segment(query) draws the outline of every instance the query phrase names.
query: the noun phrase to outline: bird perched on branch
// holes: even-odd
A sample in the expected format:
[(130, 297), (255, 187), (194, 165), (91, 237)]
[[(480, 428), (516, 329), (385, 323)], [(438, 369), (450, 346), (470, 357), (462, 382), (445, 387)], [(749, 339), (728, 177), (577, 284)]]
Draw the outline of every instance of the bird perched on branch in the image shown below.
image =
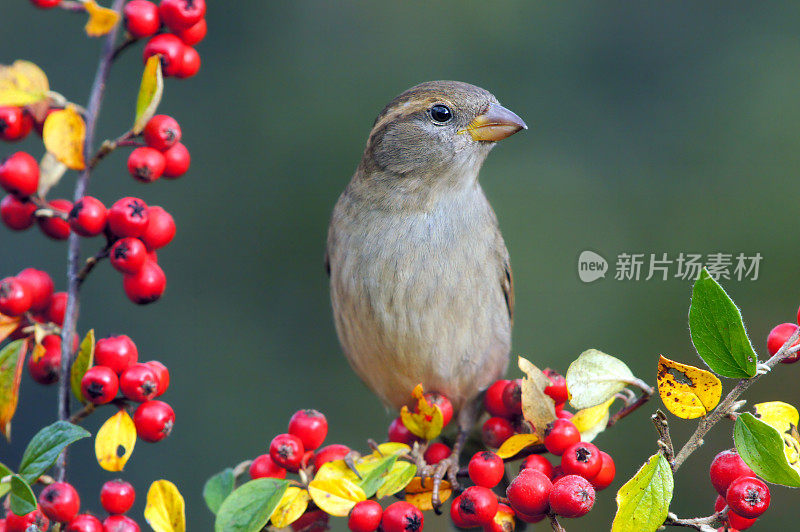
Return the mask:
[(415, 86), (394, 98), (376, 118), (359, 166), (335, 206), (329, 228), (326, 257), (336, 329), (348, 361), (359, 376), (387, 406), (398, 408), (410, 402), (412, 388), (421, 382), (426, 392), (440, 392), (448, 397), (459, 414), (459, 429), (468, 430), (474, 422), (476, 397), (506, 371), (510, 349), (513, 312), (513, 284), (508, 252), (498, 227), (497, 219), (478, 181), (479, 170), (495, 143), (527, 127), (517, 115), (503, 107), (490, 92), (464, 82), (434, 81)]

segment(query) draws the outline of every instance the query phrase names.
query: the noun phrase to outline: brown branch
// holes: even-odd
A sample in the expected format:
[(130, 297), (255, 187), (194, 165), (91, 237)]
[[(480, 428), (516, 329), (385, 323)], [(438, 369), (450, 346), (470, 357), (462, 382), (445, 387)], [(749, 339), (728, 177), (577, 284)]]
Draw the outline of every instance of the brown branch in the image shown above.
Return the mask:
[(566, 532), (566, 529), (561, 525), (557, 519), (557, 517), (555, 514), (549, 513), (548, 516), (551, 526), (552, 530), (558, 532)]
[(96, 406), (91, 403), (87, 403), (83, 408), (74, 414), (69, 419), (70, 423), (77, 424), (87, 417), (96, 410)]
[(80, 285), (84, 282), (86, 278), (101, 260), (109, 256), (109, 251), (113, 243), (110, 239), (108, 239), (106, 245), (93, 256), (86, 259), (85, 263), (81, 270), (77, 274), (77, 279)]
[(686, 519), (680, 519), (674, 514), (670, 513), (664, 523), (665, 526), (671, 526), (692, 528), (704, 532), (716, 532), (718, 526), (723, 523), (727, 515), (728, 508), (727, 506), (722, 510), (706, 517)]
[(645, 382), (640, 379), (635, 379), (629, 383), (643, 390), (640, 397), (631, 403), (628, 399), (626, 405), (610, 417), (606, 427), (609, 428), (638, 409), (650, 400), (655, 390)]
[(665, 457), (672, 467), (675, 456), (674, 447), (671, 439), (668, 422), (665, 414), (661, 410), (657, 410), (651, 417), (656, 429), (659, 434), (659, 446), (663, 452)]

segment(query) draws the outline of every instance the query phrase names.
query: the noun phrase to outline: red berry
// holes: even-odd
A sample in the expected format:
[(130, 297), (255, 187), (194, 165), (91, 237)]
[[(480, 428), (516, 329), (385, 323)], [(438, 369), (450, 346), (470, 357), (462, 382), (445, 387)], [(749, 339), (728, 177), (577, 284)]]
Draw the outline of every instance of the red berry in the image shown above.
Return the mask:
[(498, 501), (496, 495), (488, 488), (481, 486), (471, 486), (464, 491), (459, 497), (460, 500), (458, 505), (457, 510), (463, 522), (468, 523), (469, 526), (482, 526), (489, 523), (493, 519), (498, 507)]
[(62, 327), (64, 320), (68, 296), (67, 292), (57, 292), (52, 295), (49, 304), (45, 312), (45, 319)]
[(290, 434), (281, 434), (272, 439), (270, 445), (270, 456), (277, 465), (295, 473), (299, 469), (303, 456), (305, 452), (302, 441), (297, 436)]
[(38, 358), (34, 358), (35, 352), (31, 354), (27, 364), (29, 373), (34, 380), (39, 383), (45, 385), (54, 383), (59, 380), (61, 361), (61, 338), (57, 335), (47, 335), (42, 340), (44, 351)]
[(607, 453), (603, 451), (600, 451), (601, 465), (599, 472), (593, 477), (588, 479), (597, 492), (608, 487), (613, 481), (615, 477), (615, 464), (611, 456)]
[(27, 284), (19, 280), (15, 277), (6, 277), (0, 281), (0, 314), (13, 317), (20, 316), (31, 309), (32, 302), (32, 295)]
[(125, 6), (123, 12), (126, 29), (131, 36), (137, 39), (148, 37), (155, 34), (158, 30), (161, 23), (157, 6), (152, 2), (145, 0), (131, 0)]
[(30, 227), (35, 221), (35, 217), (36, 205), (32, 202), (20, 200), (13, 195), (9, 194), (3, 198), (0, 204), (0, 217), (5, 225), (10, 229), (17, 231), (21, 231)]
[(119, 385), (118, 378), (115, 372), (106, 366), (94, 366), (85, 373), (81, 381), (81, 389), (83, 394), (86, 399), (94, 404), (104, 404), (109, 402), (116, 397)]
[(104, 509), (110, 514), (123, 514), (129, 511), (133, 505), (135, 500), (135, 490), (131, 484), (121, 479), (116, 479), (105, 482), (101, 488), (100, 495), (100, 502)]
[(151, 206), (149, 209), (149, 222), (147, 228), (140, 238), (148, 250), (160, 249), (170, 243), (174, 237), (176, 232), (176, 227), (173, 217), (165, 210), (159, 206)]
[(487, 389), (484, 402), (485, 407), (491, 416), (502, 417), (510, 417), (512, 414), (505, 405), (503, 401), (503, 392), (506, 385), (511, 381), (507, 380), (497, 380)]
[(770, 499), (770, 493), (769, 489), (765, 483), (759, 479), (754, 477), (740, 477), (733, 481), (728, 488), (725, 498), (732, 511), (741, 516), (747, 518), (756, 518), (763, 514), (769, 507)]
[(123, 281), (123, 287), (126, 294), (132, 302), (143, 305), (157, 301), (164, 293), (166, 286), (166, 277), (163, 271), (157, 263), (148, 259), (137, 273), (129, 274), (125, 274)]
[(164, 171), (164, 177), (170, 179), (178, 178), (187, 172), (191, 163), (191, 157), (189, 152), (185, 145), (180, 142), (178, 142), (163, 153), (166, 161), (166, 165)]
[(571, 421), (563, 419), (557, 419), (550, 423), (545, 430), (544, 444), (548, 451), (557, 456), (561, 456), (568, 447), (576, 443), (580, 442), (581, 438), (580, 432)]
[(525, 458), (525, 459), (521, 465), (521, 469), (534, 469), (539, 471), (552, 480), (554, 469), (554, 467), (547, 458), (538, 454), (532, 454)]
[(86, 196), (74, 204), (68, 215), (68, 221), (71, 229), (81, 236), (88, 237), (98, 236), (105, 228), (107, 217), (107, 210), (103, 203), (91, 196)]
[(430, 392), (423, 395), (429, 404), (438, 406), (442, 413), (443, 421), (443, 427), (447, 426), (453, 417), (453, 406), (449, 399), (444, 395), (437, 392)]
[(734, 449), (721, 452), (713, 459), (709, 471), (711, 482), (718, 493), (724, 497), (731, 483), (739, 477), (755, 477), (755, 473), (749, 468)]
[(561, 409), (557, 409), (556, 414), (559, 419), (571, 420), (574, 416), (575, 415), (571, 412), (562, 408)]
[(65, 532), (103, 532), (103, 526), (100, 520), (90, 514), (80, 514), (73, 519), (68, 525), (65, 530)]
[(449, 457), (452, 453), (450, 447), (445, 444), (437, 442), (429, 445), (425, 452), (423, 457), (426, 463), (430, 465), (436, 464)]
[(43, 271), (32, 268), (27, 268), (16, 274), (16, 279), (25, 285), (32, 298), (31, 309), (34, 312), (41, 312), (47, 309), (54, 291), (54, 284), (52, 279), (48, 273)]
[(119, 387), (124, 396), (136, 402), (144, 402), (154, 398), (158, 389), (158, 384), (155, 372), (147, 364), (138, 363), (130, 366), (119, 376)]
[(499, 456), (492, 452), (488, 451), (478, 451), (471, 459), (468, 465), (468, 472), (471, 480), (477, 485), (489, 488), (493, 488), (502, 480), (504, 473), (504, 462)]
[(173, 31), (179, 31), (190, 27), (197, 23), (204, 18), (206, 11), (206, 5), (205, 0), (162, 0), (159, 6), (159, 13), (163, 22)]
[(29, 134), (33, 126), (32, 118), (19, 107), (0, 106), (0, 139), (11, 142), (21, 140)]
[(34, 526), (36, 530), (46, 531), (49, 527), (49, 519), (44, 515), (38, 506), (37, 509), (29, 513), (22, 516), (18, 516), (10, 511), (6, 512), (5, 525), (8, 532), (27, 532), (29, 527)]
[(146, 144), (150, 147), (160, 151), (166, 150), (181, 140), (182, 134), (181, 129), (177, 121), (171, 116), (159, 114), (149, 120), (144, 129), (143, 133)]
[(133, 420), (139, 437), (148, 442), (157, 442), (162, 440), (170, 434), (174, 425), (175, 419), (175, 415), (173, 410), (167, 403), (156, 400), (152, 400), (141, 404), (134, 413)]
[(207, 27), (206, 20), (202, 19), (191, 27), (176, 32), (176, 34), (183, 42), (186, 46), (194, 46), (203, 40), (207, 33)]
[(159, 53), (164, 76), (175, 76), (181, 71), (185, 45), (179, 38), (171, 34), (160, 34), (152, 37), (144, 47), (143, 55), (143, 59), (146, 64), (148, 58)]
[(465, 520), (460, 513), (459, 509), (462, 499), (461, 494), (452, 500), (450, 508), (450, 516), (454, 526), (458, 528), (470, 528), (472, 525)]
[(147, 250), (143, 242), (139, 238), (128, 237), (117, 240), (111, 248), (109, 254), (111, 265), (118, 271), (122, 273), (136, 273), (141, 269), (147, 259)]
[(33, 5), (41, 9), (48, 9), (56, 7), (60, 4), (61, 0), (30, 0)]
[(249, 468), (249, 474), (251, 479), (264, 478), (278, 478), (282, 479), (286, 477), (286, 470), (275, 463), (272, 459), (269, 454), (263, 454), (253, 460)]
[(403, 443), (413, 447), (414, 442), (421, 442), (422, 439), (413, 434), (403, 423), (401, 418), (397, 416), (390, 424), (388, 430), (388, 438), (390, 442)]
[(423, 530), (424, 522), (424, 518), (422, 512), (417, 508), (408, 502), (400, 501), (390, 505), (384, 510), (381, 522), (381, 527), (383, 532), (417, 532)]
[(534, 524), (539, 522), (546, 518), (548, 514), (525, 514), (519, 511), (515, 511), (515, 516), (526, 523), (530, 523)]
[(71, 232), (70, 223), (58, 214), (68, 215), (71, 212), (73, 205), (70, 201), (63, 199), (56, 199), (49, 202), (48, 207), (57, 215), (48, 217), (41, 217), (37, 218), (38, 225), (43, 233), (50, 238), (57, 240), (66, 240), (69, 236)]
[(503, 402), (507, 410), (512, 413), (512, 415), (522, 415), (521, 392), (522, 379), (516, 379), (509, 382), (504, 388), (502, 396)]
[[(738, 530), (744, 530), (750, 528), (758, 520), (755, 518), (746, 518), (739, 515), (729, 509), (727, 516), (727, 521), (731, 528)], [(716, 513), (722, 510), (728, 505), (724, 497), (718, 495), (715, 501), (714, 510)]]
[(50, 520), (61, 523), (68, 523), (77, 515), (80, 507), (80, 499), (78, 494), (74, 487), (70, 484), (65, 482), (56, 482), (45, 487), (39, 495), (39, 506), (41, 510)]
[(140, 532), (140, 526), (132, 519), (123, 515), (112, 515), (103, 520), (103, 532)]
[(120, 335), (101, 339), (96, 342), (94, 360), (96, 365), (106, 366), (113, 370), (116, 374), (120, 375), (129, 367), (138, 361), (138, 350), (131, 338), (126, 335)]
[(290, 525), (294, 532), (325, 532), (329, 529), (328, 524), (330, 515), (321, 510), (313, 510), (306, 512), (298, 519)]
[[(776, 326), (770, 331), (767, 340), (767, 347), (770, 355), (775, 355), (778, 351), (794, 332), (797, 330), (798, 326), (792, 323), (784, 323)], [(781, 360), (782, 363), (790, 364), (800, 360), (800, 352), (796, 352)], [(800, 339), (791, 346), (793, 347), (800, 343)]]
[(317, 449), (322, 443), (327, 435), (328, 425), (326, 418), (321, 412), (313, 409), (299, 410), (291, 417), (288, 427), (288, 432), (293, 435), (299, 438), (302, 443), (303, 447), (306, 451)]
[(552, 484), (549, 478), (537, 470), (533, 469), (523, 469), (516, 478), (514, 478), (507, 488), (506, 494), (513, 509), (522, 513), (529, 515), (537, 515), (546, 513), (548, 509), (548, 498), (552, 488)]
[(129, 173), (136, 179), (141, 182), (152, 182), (160, 178), (163, 174), (166, 162), (163, 154), (158, 150), (148, 146), (143, 146), (135, 149), (129, 156), (127, 163)]
[(29, 154), (25, 152), (17, 152), (12, 155), (0, 163), (0, 184), (6, 191), (19, 197), (26, 197), (35, 194), (38, 188), (40, 173), (39, 166), (36, 160)]
[(595, 501), (595, 491), (589, 481), (582, 477), (577, 475), (567, 475), (555, 482), (550, 493), (549, 500), (551, 511), (564, 517), (571, 518), (575, 518), (583, 516), (591, 510)]
[(175, 76), (181, 79), (192, 77), (198, 73), (201, 66), (201, 58), (196, 49), (190, 46), (185, 46), (182, 53), (181, 67)]
[(482, 438), (484, 443), (491, 448), (498, 448), (509, 438), (514, 434), (514, 427), (508, 419), (497, 417), (491, 417), (485, 421), (482, 427)]
[(378, 529), (382, 519), (383, 510), (380, 504), (373, 500), (365, 500), (359, 502), (351, 509), (348, 519), (348, 528), (354, 532), (373, 532)]
[(334, 460), (338, 460), (342, 459), (350, 452), (350, 448), (341, 444), (332, 444), (317, 450), (314, 454), (313, 461), (315, 470), (319, 470), (323, 464)]
[(168, 389), (170, 381), (170, 375), (166, 366), (158, 361), (151, 361), (143, 363), (152, 369), (156, 375), (157, 381), (157, 386), (156, 397), (163, 395)]
[(557, 372), (547, 368), (544, 373), (549, 379), (552, 384), (544, 389), (544, 393), (551, 397), (557, 405), (565, 403), (569, 398), (566, 382), (565, 378)]
[(602, 464), (602, 460), (599, 449), (593, 444), (588, 442), (578, 442), (567, 448), (563, 453), (561, 460), (561, 466), (563, 471), (568, 475), (578, 475), (586, 479), (590, 479), (596, 476), (599, 472)]

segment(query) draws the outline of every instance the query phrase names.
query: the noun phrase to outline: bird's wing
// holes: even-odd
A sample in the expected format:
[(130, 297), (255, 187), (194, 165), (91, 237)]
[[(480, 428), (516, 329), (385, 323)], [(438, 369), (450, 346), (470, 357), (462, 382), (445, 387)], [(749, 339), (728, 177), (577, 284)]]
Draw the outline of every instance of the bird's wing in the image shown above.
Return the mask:
[(502, 263), (503, 269), (501, 280), (501, 285), (506, 303), (510, 321), (513, 325), (514, 303), (514, 296), (513, 275), (507, 252)]

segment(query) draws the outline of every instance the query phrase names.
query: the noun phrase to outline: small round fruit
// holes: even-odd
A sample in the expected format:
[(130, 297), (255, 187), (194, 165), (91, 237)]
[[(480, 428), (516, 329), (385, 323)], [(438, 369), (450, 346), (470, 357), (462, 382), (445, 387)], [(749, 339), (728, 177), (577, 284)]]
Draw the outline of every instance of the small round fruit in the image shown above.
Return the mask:
[(68, 215), (68, 222), (72, 230), (78, 234), (85, 237), (91, 237), (99, 235), (105, 229), (107, 217), (107, 208), (97, 199), (90, 196), (86, 196), (74, 204)]
[(179, 38), (171, 34), (160, 34), (152, 37), (145, 46), (143, 52), (143, 60), (145, 64), (149, 58), (154, 55), (160, 54), (161, 58), (162, 71), (165, 76), (176, 76), (182, 69), (183, 54), (185, 46)]
[(77, 515), (80, 507), (80, 499), (78, 494), (74, 487), (70, 484), (65, 482), (55, 482), (45, 487), (39, 495), (39, 508), (50, 520), (61, 523), (68, 523)]
[(47, 236), (55, 240), (66, 240), (69, 236), (71, 232), (70, 223), (59, 215), (62, 214), (66, 217), (71, 212), (73, 205), (70, 201), (63, 199), (56, 199), (48, 202), (48, 208), (54, 211), (55, 216), (43, 217), (37, 218), (37, 222), (42, 232)]
[(129, 517), (122, 515), (112, 515), (103, 520), (103, 528), (104, 532), (140, 532), (140, 527), (134, 520)]
[(275, 463), (272, 459), (269, 454), (263, 454), (253, 460), (249, 468), (249, 474), (251, 479), (264, 478), (277, 478), (282, 479), (286, 477), (286, 470)]
[(490, 448), (498, 448), (509, 438), (514, 434), (514, 427), (508, 419), (497, 417), (491, 417), (484, 422), (481, 430), (483, 442)]
[(293, 435), (299, 438), (302, 443), (305, 450), (315, 450), (321, 445), (327, 435), (328, 429), (328, 424), (324, 415), (318, 411), (313, 409), (299, 410), (291, 417), (288, 427), (288, 432)]
[(502, 480), (505, 470), (503, 460), (495, 453), (488, 451), (478, 451), (471, 459), (468, 465), (468, 473), (470, 478), (476, 485), (488, 488), (493, 488)]
[(166, 277), (163, 271), (157, 263), (148, 259), (140, 269), (140, 270), (132, 274), (126, 274), (123, 279), (123, 288), (128, 298), (134, 303), (142, 305), (148, 304), (156, 301), (161, 298), (166, 288)]
[(32, 127), (32, 121), (29, 115), (27, 115), (21, 107), (5, 106), (0, 106), (0, 139), (10, 142), (18, 141), (25, 137), (30, 131)]
[(563, 419), (558, 419), (548, 424), (545, 430), (544, 444), (548, 451), (557, 456), (561, 456), (568, 447), (576, 443), (580, 442), (581, 438), (580, 432), (571, 421)]
[(135, 490), (131, 484), (121, 479), (116, 479), (105, 482), (101, 488), (100, 495), (100, 502), (104, 509), (110, 514), (123, 514), (129, 511), (133, 505), (135, 500)]
[(504, 389), (502, 397), (503, 398), (503, 402), (509, 412), (513, 415), (522, 415), (521, 394), (521, 379), (516, 379), (509, 382)]
[(0, 201), (0, 218), (9, 229), (16, 231), (22, 231), (32, 226), (35, 221), (35, 212), (37, 208), (35, 204), (26, 200), (20, 200), (10, 193)]
[(503, 379), (495, 381), (487, 390), (484, 399), (484, 406), (491, 416), (500, 417), (511, 417), (512, 413), (508, 409), (503, 401), (503, 392), (506, 385), (511, 381)]
[(38, 163), (29, 153), (19, 151), (15, 153), (0, 163), (0, 186), (10, 193), (22, 198), (35, 194), (38, 188), (40, 175), (40, 171)]
[(397, 416), (390, 424), (388, 430), (388, 439), (390, 442), (403, 443), (413, 447), (414, 442), (421, 442), (422, 439), (413, 434), (403, 423), (401, 418)]
[(49, 527), (49, 519), (42, 513), (41, 509), (37, 506), (36, 510), (22, 516), (19, 516), (10, 511), (6, 512), (5, 525), (8, 532), (27, 532), (30, 527), (34, 526), (36, 530), (46, 531)]
[(81, 389), (84, 396), (87, 400), (96, 405), (108, 403), (116, 397), (119, 385), (118, 378), (115, 372), (111, 369), (105, 366), (94, 366), (86, 371), (81, 381)]
[(313, 458), (314, 469), (317, 471), (326, 463), (335, 460), (343, 459), (352, 450), (348, 447), (341, 444), (332, 444), (321, 448), (316, 451)]
[[(739, 515), (729, 509), (727, 516), (727, 521), (731, 528), (738, 530), (746, 530), (753, 526), (757, 520), (756, 518), (746, 518)], [(718, 495), (715, 501), (714, 510), (716, 513), (722, 510), (728, 505), (724, 497)]]
[(417, 532), (423, 530), (424, 522), (424, 518), (422, 512), (410, 503), (403, 501), (399, 501), (390, 505), (384, 510), (381, 522), (381, 528), (383, 532)]
[(154, 116), (147, 123), (143, 132), (144, 140), (148, 146), (159, 151), (165, 151), (181, 140), (182, 134), (179, 123), (172, 117), (167, 115), (160, 114)]
[(549, 496), (549, 502), (551, 511), (566, 518), (575, 518), (583, 516), (591, 510), (595, 501), (595, 491), (590, 482), (581, 476), (575, 475), (568, 475), (563, 477), (554, 483)]
[(453, 406), (449, 399), (444, 395), (437, 392), (428, 392), (423, 395), (429, 404), (438, 406), (442, 413), (443, 423), (443, 427), (447, 427), (453, 416)]
[(597, 492), (608, 487), (613, 481), (615, 477), (615, 464), (611, 456), (607, 453), (603, 451), (600, 451), (601, 465), (599, 472), (592, 478), (588, 479)]
[(20, 316), (31, 309), (32, 302), (32, 295), (26, 283), (20, 281), (15, 277), (8, 277), (0, 280), (0, 314), (12, 317)]
[(185, 46), (182, 53), (181, 68), (176, 74), (176, 77), (180, 79), (184, 79), (192, 77), (199, 72), (201, 65), (201, 58), (196, 49), (190, 46)]
[(91, 514), (78, 514), (67, 526), (64, 532), (103, 532), (103, 526), (101, 521)]
[(33, 352), (28, 360), (27, 366), (29, 373), (34, 380), (39, 383), (45, 385), (53, 384), (59, 380), (61, 361), (61, 337), (57, 335), (48, 335), (43, 338), (42, 343), (44, 351), (38, 358), (34, 358)]
[(286, 469), (292, 472), (296, 472), (299, 468), (305, 451), (302, 441), (296, 436), (292, 434), (279, 434), (271, 441), (269, 452), (272, 459), (277, 465)]
[(565, 450), (562, 455), (560, 464), (564, 472), (568, 475), (578, 475), (586, 479), (590, 479), (596, 476), (599, 472), (602, 464), (602, 460), (599, 449), (593, 444), (588, 442), (579, 442), (572, 445)]
[(459, 511), (459, 509), (462, 499), (461, 494), (452, 500), (450, 508), (450, 517), (452, 522), (455, 527), (461, 529), (466, 528), (470, 528), (472, 525), (466, 521), (464, 519)]
[(163, 152), (165, 158), (166, 164), (164, 171), (163, 177), (170, 179), (178, 178), (186, 173), (190, 167), (191, 163), (191, 159), (190, 152), (183, 143), (177, 142), (170, 148)]
[(64, 321), (68, 296), (67, 292), (55, 292), (52, 296), (49, 304), (45, 312), (45, 318), (49, 321), (57, 325), (62, 326)]
[(158, 388), (158, 384), (156, 374), (148, 365), (141, 363), (136, 363), (127, 368), (119, 377), (119, 387), (124, 396), (133, 401), (142, 403), (155, 398)]
[(149, 183), (159, 179), (163, 174), (166, 162), (163, 154), (158, 150), (148, 146), (143, 146), (135, 149), (129, 156), (127, 163), (128, 170), (132, 177), (141, 182)]
[(33, 5), (41, 9), (49, 9), (53, 8), (57, 6), (61, 3), (61, 0), (30, 0)]
[(152, 400), (141, 404), (136, 410), (133, 417), (138, 436), (144, 440), (150, 442), (157, 442), (162, 440), (170, 434), (174, 425), (175, 419), (175, 415), (173, 410), (167, 403), (156, 400)]
[(544, 393), (551, 397), (556, 404), (559, 405), (564, 404), (569, 398), (568, 392), (565, 379), (562, 375), (555, 371), (547, 368), (544, 373), (552, 383), (550, 386), (545, 387)]
[(730, 484), (739, 477), (756, 477), (755, 473), (745, 463), (734, 449), (719, 452), (711, 463), (709, 473), (712, 485), (720, 495), (725, 496)]
[(464, 491), (460, 496), (460, 501), (457, 509), (463, 521), (469, 524), (469, 526), (482, 526), (489, 523), (497, 512), (498, 504), (497, 496), (488, 488), (481, 486), (471, 486)]
[(170, 381), (170, 375), (167, 367), (159, 361), (150, 361), (143, 363), (152, 369), (156, 375), (157, 381), (157, 386), (156, 397), (163, 395), (169, 387)]
[(380, 504), (373, 500), (366, 500), (356, 503), (351, 510), (348, 517), (348, 528), (353, 532), (374, 532), (380, 526), (383, 510)]
[(205, 18), (190, 27), (176, 32), (177, 35), (186, 46), (194, 46), (203, 40), (207, 33), (207, 24)]
[(153, 35), (158, 31), (161, 23), (158, 11), (158, 7), (153, 3), (147, 0), (131, 0), (125, 6), (123, 12), (126, 30), (134, 39), (139, 39)]
[(114, 243), (109, 252), (110, 263), (117, 271), (127, 274), (132, 274), (138, 272), (142, 267), (147, 259), (147, 248), (139, 238), (127, 237), (118, 240)]
[(534, 469), (523, 469), (512, 481), (506, 490), (506, 494), (513, 509), (522, 513), (529, 515), (537, 515), (546, 513), (548, 509), (548, 498), (553, 485), (549, 478), (539, 471)]
[(768, 509), (770, 501), (770, 492), (768, 487), (764, 482), (757, 478), (753, 477), (740, 477), (733, 481), (726, 492), (725, 499), (732, 511), (741, 516), (747, 518), (758, 518)]
[[(774, 356), (789, 338), (797, 330), (798, 325), (791, 323), (782, 323), (773, 328), (768, 335), (767, 342), (767, 348), (769, 353)], [(800, 354), (795, 353), (781, 360), (781, 362), (786, 363), (792, 363), (800, 359)], [(800, 341), (800, 340), (793, 344), (793, 346), (797, 345)]]
[(130, 197), (124, 197), (114, 203), (108, 212), (108, 227), (113, 234), (121, 238), (128, 237), (137, 237), (144, 233), (147, 227), (149, 220), (148, 206), (144, 201), (138, 198)]
[(539, 454), (532, 454), (525, 458), (525, 459), (521, 465), (521, 470), (529, 468), (534, 469), (539, 471), (552, 480), (554, 471), (554, 467), (550, 461), (545, 457)]
[(138, 351), (136, 345), (128, 335), (119, 335), (100, 339), (96, 342), (94, 358), (95, 364), (111, 368), (116, 374), (120, 375), (129, 367), (138, 361)]
[(437, 464), (443, 460), (448, 458), (452, 453), (450, 447), (443, 443), (437, 442), (429, 445), (424, 454), (423, 457), (425, 461), (428, 465), (432, 465)]
[(329, 529), (328, 524), (330, 516), (325, 512), (321, 510), (311, 510), (305, 512), (302, 516), (290, 525), (293, 531), (294, 532), (325, 532)]
[(15, 275), (16, 279), (26, 285), (32, 299), (31, 306), (31, 311), (36, 312), (41, 312), (47, 309), (54, 291), (54, 284), (52, 279), (48, 273), (44, 271), (31, 268), (27, 268)]
[(204, 18), (206, 11), (206, 7), (205, 0), (162, 0), (159, 6), (159, 13), (164, 23), (173, 31), (179, 31), (192, 26)]
[(176, 231), (176, 227), (173, 217), (165, 210), (159, 206), (151, 206), (149, 209), (149, 222), (147, 228), (140, 238), (148, 250), (154, 250), (162, 248), (171, 242), (175, 235)]

